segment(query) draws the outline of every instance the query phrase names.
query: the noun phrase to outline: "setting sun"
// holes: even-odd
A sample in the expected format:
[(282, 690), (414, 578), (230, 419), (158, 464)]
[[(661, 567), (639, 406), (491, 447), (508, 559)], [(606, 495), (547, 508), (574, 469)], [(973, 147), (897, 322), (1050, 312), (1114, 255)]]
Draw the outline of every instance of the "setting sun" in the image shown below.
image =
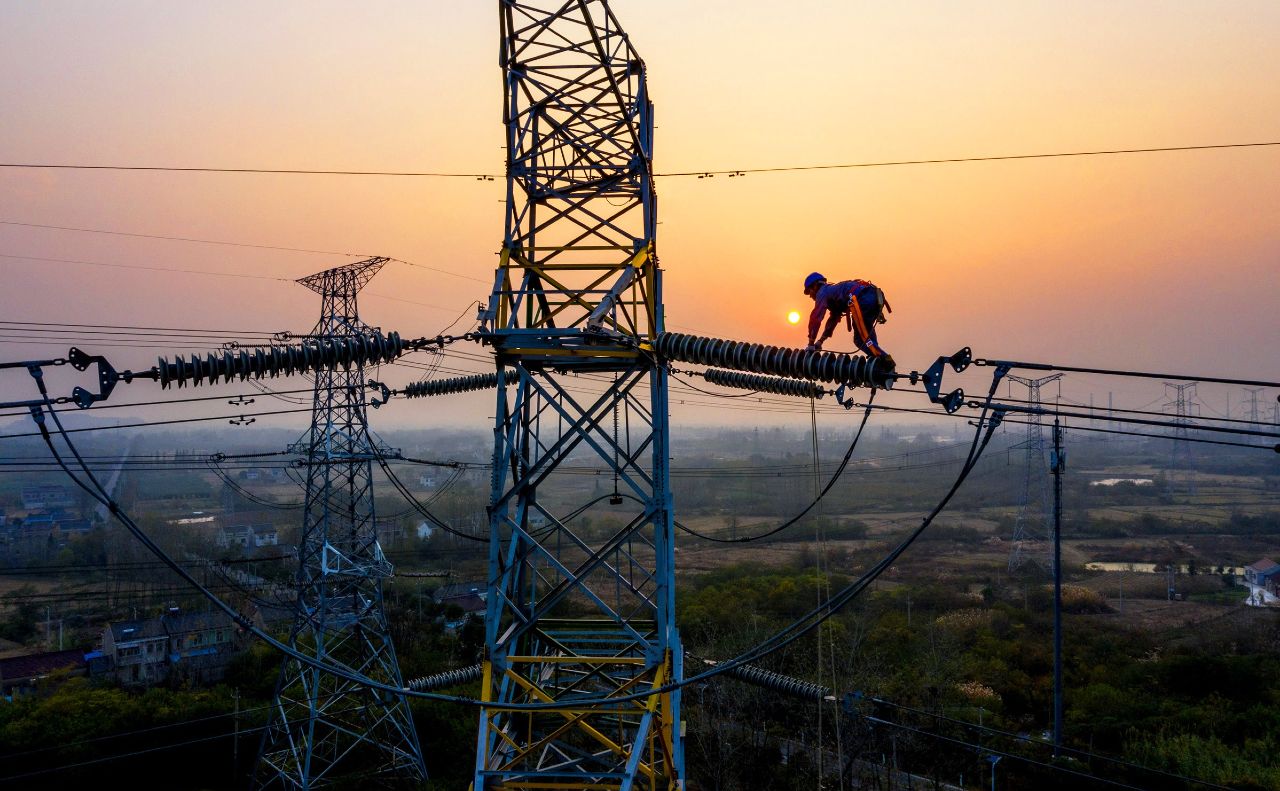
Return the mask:
[(799, 312), (795, 311), (792, 311), (788, 314), (787, 319), (790, 324), (795, 324), (799, 323), (801, 317)]

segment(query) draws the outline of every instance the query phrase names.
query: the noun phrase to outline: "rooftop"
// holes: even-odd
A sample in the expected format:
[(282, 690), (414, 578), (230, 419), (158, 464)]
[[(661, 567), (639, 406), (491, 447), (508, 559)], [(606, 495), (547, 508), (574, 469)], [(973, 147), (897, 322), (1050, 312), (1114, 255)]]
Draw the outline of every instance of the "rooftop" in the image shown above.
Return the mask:
[(113, 638), (117, 643), (159, 638), (163, 638), (167, 635), (159, 618), (123, 621), (109, 625)]
[(0, 678), (14, 680), (12, 679), (32, 678), (66, 668), (83, 667), (85, 663), (85, 654), (81, 649), (30, 654), (0, 659)]

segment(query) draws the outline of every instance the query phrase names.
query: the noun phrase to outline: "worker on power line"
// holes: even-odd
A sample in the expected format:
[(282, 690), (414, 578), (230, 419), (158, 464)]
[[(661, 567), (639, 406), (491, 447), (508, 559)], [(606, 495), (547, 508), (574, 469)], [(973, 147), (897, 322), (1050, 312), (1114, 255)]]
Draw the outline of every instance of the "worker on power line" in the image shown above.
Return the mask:
[[(878, 358), (890, 368), (894, 367), (893, 358), (880, 347), (876, 334), (876, 325), (887, 321), (884, 314), (893, 312), (882, 290), (868, 281), (855, 279), (829, 284), (822, 274), (813, 272), (804, 279), (804, 293), (816, 302), (809, 319), (808, 330), (809, 350), (821, 350), (823, 342), (832, 335), (840, 318), (844, 316), (857, 348), (873, 358)], [(820, 338), (818, 334), (825, 313), (827, 317)]]

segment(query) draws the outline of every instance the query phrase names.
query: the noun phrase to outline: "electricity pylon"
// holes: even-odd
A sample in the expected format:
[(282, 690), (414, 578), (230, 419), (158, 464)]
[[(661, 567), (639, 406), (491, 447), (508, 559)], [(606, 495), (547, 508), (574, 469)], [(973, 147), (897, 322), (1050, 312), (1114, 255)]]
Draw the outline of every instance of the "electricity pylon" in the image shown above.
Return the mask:
[[(1029, 412), (1026, 416), (1026, 439), (1012, 448), (1025, 450), (1026, 464), (1019, 510), (1016, 518), (1013, 544), (1008, 564), (1011, 572), (1030, 560), (1039, 563), (1045, 560), (1052, 569), (1052, 556), (1048, 549), (1052, 532), (1051, 511), (1052, 503), (1049, 493), (1049, 479), (1045, 453), (1046, 447), (1042, 431), (1042, 415), (1038, 412)], [(1062, 379), (1062, 373), (1036, 379), (1009, 375), (1007, 379), (1027, 387), (1027, 406), (1035, 408), (1041, 405), (1041, 386)]]
[(1169, 492), (1174, 492), (1179, 490), (1191, 495), (1195, 494), (1195, 482), (1192, 470), (1194, 463), (1191, 444), (1189, 440), (1189, 429), (1193, 413), (1198, 414), (1199, 405), (1196, 401), (1197, 396), (1196, 383), (1173, 383), (1165, 382), (1164, 386), (1169, 399), (1163, 406), (1166, 411), (1172, 409), (1174, 417), (1173, 441), (1169, 473), (1167, 477)]
[[(650, 343), (663, 328), (661, 274), (655, 254), (656, 209), (651, 166), (653, 118), (643, 62), (603, 0), (501, 0), (500, 5), (508, 175), (505, 232), (492, 295), (481, 319), (501, 374), (514, 371), (515, 382), (498, 387), (489, 524), (491, 536), (482, 699), (487, 702), (479, 722), (474, 788), (676, 789), (684, 777), (679, 691), (655, 692), (683, 678), (682, 651), (675, 624), (673, 520), (670, 486), (667, 373), (653, 358)], [(575, 452), (605, 463), (616, 480), (615, 490), (594, 499), (559, 468)], [(594, 519), (604, 529), (588, 530), (576, 516), (605, 501), (610, 517)], [(502, 708), (511, 704), (545, 706), (537, 711)]]
[[(1248, 420), (1253, 423), (1259, 423), (1261, 419), (1261, 415), (1258, 397), (1260, 392), (1264, 392), (1265, 388), (1256, 387), (1244, 388), (1249, 395), (1249, 399), (1246, 414)], [(1230, 418), (1229, 413), (1226, 417)]]
[[(307, 473), (304, 520), (298, 550), (296, 617), (287, 643), (297, 651), (345, 671), (399, 688), (403, 683), (383, 608), (382, 581), (393, 572), (376, 539), (371, 464), (375, 455), (367, 424), (364, 370), (357, 364), (316, 373), (311, 426), (307, 440), (300, 444)], [(420, 781), (426, 778), (421, 749), (405, 696), (372, 690), (341, 673), (322, 670), (286, 657), (278, 679), (270, 723), (263, 735), (253, 785), (262, 788), (317, 789), (353, 774), (378, 776), (382, 780)], [(389, 259), (375, 258), (320, 272), (297, 281), (323, 296), (321, 318), (313, 331), (314, 336), (343, 337), (367, 333), (371, 329), (358, 318), (356, 294)]]

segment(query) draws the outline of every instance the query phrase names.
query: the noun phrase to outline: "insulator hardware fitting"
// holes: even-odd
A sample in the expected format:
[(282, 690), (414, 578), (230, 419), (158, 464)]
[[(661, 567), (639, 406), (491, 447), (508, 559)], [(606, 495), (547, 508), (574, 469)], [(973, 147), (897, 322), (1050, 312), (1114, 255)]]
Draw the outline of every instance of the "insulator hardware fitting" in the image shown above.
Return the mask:
[(817, 701), (821, 701), (832, 694), (830, 688), (751, 665), (738, 665), (726, 671), (725, 675), (732, 678), (796, 697)]
[(893, 371), (882, 364), (881, 359), (728, 340), (678, 333), (660, 333), (654, 343), (655, 351), (664, 359), (798, 379), (882, 388), (891, 387), (895, 377)]
[[(498, 387), (498, 373), (491, 373), (417, 382), (405, 386), (399, 393), (407, 398), (418, 398), (480, 390), (492, 389)], [(505, 383), (510, 384), (518, 378), (515, 370), (507, 370), (504, 374)]]
[(410, 680), (406, 685), (409, 689), (416, 691), (428, 691), (470, 682), (481, 679), (482, 673), (482, 665), (477, 664), (460, 668)]
[(172, 363), (160, 357), (156, 370), (162, 388), (202, 385), (206, 380), (209, 384), (250, 379), (274, 378), (279, 376), (366, 366), (392, 362), (404, 353), (405, 345), (398, 332), (387, 333), (374, 332), (367, 334), (313, 338), (296, 345), (263, 347), (208, 354), (205, 359), (193, 354), (189, 360), (177, 355)]
[(769, 376), (711, 368), (701, 374), (707, 382), (721, 386), (780, 395), (822, 399), (827, 391), (819, 384), (806, 380)]

